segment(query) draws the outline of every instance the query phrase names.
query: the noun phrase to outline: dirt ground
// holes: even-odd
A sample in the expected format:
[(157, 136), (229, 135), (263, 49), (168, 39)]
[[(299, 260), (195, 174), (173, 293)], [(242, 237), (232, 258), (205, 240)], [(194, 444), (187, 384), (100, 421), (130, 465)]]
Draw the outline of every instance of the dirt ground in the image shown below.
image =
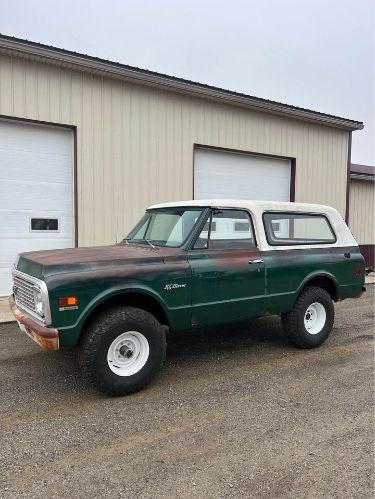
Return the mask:
[(112, 399), (103, 397), (84, 383), (78, 370), (74, 351), (44, 352), (20, 332), (14, 324), (0, 324), (0, 497), (127, 497), (131, 498), (182, 497), (214, 498), (229, 497), (373, 497), (373, 450), (374, 286), (370, 285), (363, 298), (337, 303), (335, 328), (327, 342), (316, 350), (304, 351), (291, 347), (283, 336), (278, 318), (272, 317), (237, 326), (228, 327), (170, 338), (166, 364), (160, 376), (148, 389), (130, 397)]

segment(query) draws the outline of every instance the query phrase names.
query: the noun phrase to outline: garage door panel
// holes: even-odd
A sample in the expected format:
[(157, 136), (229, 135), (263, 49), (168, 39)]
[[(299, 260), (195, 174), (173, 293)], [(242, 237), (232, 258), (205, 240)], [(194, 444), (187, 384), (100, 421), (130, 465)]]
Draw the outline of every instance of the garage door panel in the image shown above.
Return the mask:
[[(286, 160), (275, 160), (271, 158), (263, 158), (252, 156), (246, 156), (233, 153), (209, 153), (206, 158), (204, 153), (198, 152), (196, 156), (198, 160), (196, 167), (196, 172), (198, 173), (206, 171), (212, 174), (216, 174), (227, 175), (230, 167), (235, 164), (235, 169), (233, 173), (239, 176), (249, 177), (255, 174), (269, 176), (273, 178), (285, 178), (285, 173), (288, 171), (290, 163)], [(225, 157), (220, 157), (222, 155)]]
[(58, 232), (48, 232), (48, 238), (71, 239), (71, 235), (73, 234), (74, 226), (72, 217), (61, 211), (59, 212), (50, 210), (46, 210), (41, 213), (34, 210), (24, 210), (21, 214), (19, 211), (9, 210), (0, 210), (0, 225), (1, 229), (0, 234), (0, 240), (6, 240), (12, 237), (26, 238), (30, 239), (30, 237), (38, 239), (46, 238), (46, 232), (41, 232), (31, 231), (31, 218), (49, 218), (58, 220)]
[[(47, 153), (51, 155), (62, 155), (71, 156), (72, 143), (72, 132), (63, 128), (43, 126), (39, 126), (3, 121), (0, 125), (1, 126), (0, 143), (0, 149), (12, 150), (13, 151), (38, 152)], [(16, 134), (14, 129), (17, 128)]]
[[(0, 296), (11, 293), (11, 268), (17, 254), (29, 251), (70, 247), (74, 245), (73, 178), (73, 135), (71, 131), (59, 128), (0, 121), (0, 225), (1, 229), (0, 240)], [(58, 231), (31, 231), (30, 218), (58, 219)]]
[[(33, 239), (32, 241), (26, 238), (22, 239), (18, 238), (9, 238), (10, 244), (1, 252), (0, 257), (0, 267), (5, 265), (11, 267), (18, 253), (23, 253), (23, 252), (44, 250), (49, 249), (53, 249), (66, 248), (70, 246), (71, 239), (65, 238), (58, 239), (51, 241), (50, 238)], [(14, 247), (17, 247), (18, 252), (14, 253)]]
[(273, 158), (208, 149), (202, 149), (196, 148), (194, 159), (194, 195), (195, 199), (223, 198), (289, 201), (290, 197), (290, 176), (291, 166), (289, 160)]
[(15, 211), (29, 209), (34, 207), (41, 212), (59, 207), (62, 211), (71, 208), (72, 195), (71, 194), (71, 185), (67, 184), (58, 184), (45, 182), (13, 181), (4, 180), (0, 182), (0, 192), (1, 206), (14, 206)]
[[(202, 187), (196, 191), (196, 199), (222, 198), (253, 199), (270, 200), (289, 201), (289, 179), (281, 178), (275, 183), (273, 177), (265, 176), (252, 176), (251, 178), (239, 175), (233, 175), (229, 181), (226, 174), (210, 174), (210, 184), (205, 187)], [(267, 190), (263, 190), (265, 182), (268, 182)]]
[(54, 154), (52, 162), (50, 154), (32, 153), (21, 151), (13, 151), (0, 149), (0, 154), (1, 158), (0, 165), (0, 179), (5, 180), (19, 180), (21, 177), (24, 181), (43, 180), (48, 181), (52, 180), (56, 183), (63, 183), (71, 185), (71, 179), (70, 177), (72, 173), (70, 161), (70, 156)]

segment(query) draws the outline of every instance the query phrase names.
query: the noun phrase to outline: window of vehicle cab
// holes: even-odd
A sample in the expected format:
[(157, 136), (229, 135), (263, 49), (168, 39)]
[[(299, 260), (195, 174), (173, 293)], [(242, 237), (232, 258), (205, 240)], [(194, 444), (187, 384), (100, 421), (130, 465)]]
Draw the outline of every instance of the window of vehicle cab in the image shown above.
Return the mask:
[(252, 223), (249, 215), (245, 210), (225, 209), (217, 209), (212, 211), (204, 227), (194, 245), (194, 249), (245, 249), (256, 247)]
[(196, 223), (202, 213), (202, 208), (188, 208), (179, 207), (148, 211), (136, 226), (123, 241), (126, 243), (143, 243), (157, 246), (178, 247), (187, 239)]
[(336, 236), (328, 219), (324, 214), (300, 213), (295, 213), (267, 212), (263, 214), (263, 219), (267, 240), (271, 246), (282, 245), (303, 245), (326, 244), (331, 244), (336, 242)]

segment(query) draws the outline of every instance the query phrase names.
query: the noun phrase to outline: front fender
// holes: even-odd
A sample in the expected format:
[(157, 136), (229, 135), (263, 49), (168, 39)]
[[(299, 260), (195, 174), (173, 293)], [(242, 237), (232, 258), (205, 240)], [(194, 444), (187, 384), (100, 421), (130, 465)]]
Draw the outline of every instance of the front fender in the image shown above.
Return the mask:
[(87, 303), (74, 322), (67, 325), (62, 325), (62, 327), (58, 327), (62, 346), (72, 346), (77, 343), (83, 327), (89, 316), (101, 305), (107, 301), (119, 295), (124, 295), (132, 293), (137, 293), (145, 295), (151, 298), (157, 302), (164, 312), (170, 324), (172, 323), (171, 312), (160, 295), (150, 288), (144, 285), (138, 285), (134, 283), (133, 284), (117, 286), (106, 289), (96, 295)]
[(89, 315), (100, 305), (109, 299), (117, 295), (125, 294), (130, 293), (138, 293), (146, 295), (158, 302), (161, 307), (168, 318), (169, 309), (166, 304), (160, 295), (152, 289), (147, 286), (133, 283), (133, 284), (119, 286), (117, 287), (113, 287), (100, 293), (96, 295), (94, 299), (90, 301), (82, 312), (76, 324), (83, 324)]

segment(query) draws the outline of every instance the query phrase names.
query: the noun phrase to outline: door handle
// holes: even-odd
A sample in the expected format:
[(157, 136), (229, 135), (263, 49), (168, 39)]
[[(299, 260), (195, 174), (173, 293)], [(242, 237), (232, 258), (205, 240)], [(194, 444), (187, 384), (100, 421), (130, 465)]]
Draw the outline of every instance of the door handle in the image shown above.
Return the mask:
[(263, 260), (261, 259), (256, 259), (252, 260), (248, 260), (250, 261), (248, 263), (250, 264), (263, 263)]

